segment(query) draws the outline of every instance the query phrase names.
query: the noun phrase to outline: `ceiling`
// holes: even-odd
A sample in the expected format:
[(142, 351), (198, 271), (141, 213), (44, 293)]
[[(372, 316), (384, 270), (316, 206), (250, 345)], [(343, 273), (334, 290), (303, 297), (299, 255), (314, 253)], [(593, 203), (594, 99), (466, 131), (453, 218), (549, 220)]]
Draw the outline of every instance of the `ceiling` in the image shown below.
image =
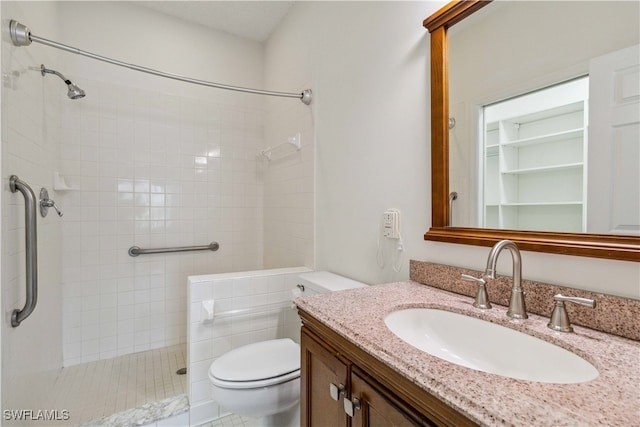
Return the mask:
[(261, 42), (266, 40), (288, 12), (294, 1), (236, 1), (134, 1), (135, 4), (167, 14), (187, 21), (197, 23), (218, 30), (230, 33), (237, 36)]

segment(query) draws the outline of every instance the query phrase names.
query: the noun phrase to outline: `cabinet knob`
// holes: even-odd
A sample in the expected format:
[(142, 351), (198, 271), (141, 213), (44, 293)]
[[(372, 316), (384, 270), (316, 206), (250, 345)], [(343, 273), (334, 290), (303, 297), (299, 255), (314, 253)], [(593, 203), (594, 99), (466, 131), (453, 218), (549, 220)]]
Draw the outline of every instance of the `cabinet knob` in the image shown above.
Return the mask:
[(347, 415), (348, 415), (353, 418), (355, 415), (355, 411), (361, 409), (361, 403), (359, 399), (353, 396), (352, 400), (345, 398), (343, 402), (344, 402), (344, 409)]
[(341, 384), (336, 385), (332, 383), (331, 382), (329, 386), (330, 390), (330, 395), (333, 400), (338, 401), (343, 394), (344, 396), (345, 390), (345, 385)]

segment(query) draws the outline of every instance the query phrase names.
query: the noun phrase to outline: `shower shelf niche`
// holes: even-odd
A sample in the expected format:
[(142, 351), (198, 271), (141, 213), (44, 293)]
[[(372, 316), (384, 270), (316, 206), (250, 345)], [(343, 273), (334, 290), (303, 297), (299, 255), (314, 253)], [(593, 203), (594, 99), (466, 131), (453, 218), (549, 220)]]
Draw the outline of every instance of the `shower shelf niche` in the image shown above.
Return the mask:
[(61, 176), (59, 172), (55, 171), (53, 174), (53, 189), (56, 191), (77, 191), (80, 189), (69, 185), (66, 180), (65, 177)]
[(274, 153), (279, 153), (284, 152), (283, 148), (288, 147), (295, 147), (295, 152), (300, 151), (301, 147), (301, 137), (300, 133), (298, 133), (292, 137), (288, 137), (286, 142), (264, 149), (259, 152), (259, 155), (265, 158), (269, 161), (278, 159), (292, 153), (291, 151), (287, 151), (286, 154), (281, 154), (276, 158), (272, 157)]

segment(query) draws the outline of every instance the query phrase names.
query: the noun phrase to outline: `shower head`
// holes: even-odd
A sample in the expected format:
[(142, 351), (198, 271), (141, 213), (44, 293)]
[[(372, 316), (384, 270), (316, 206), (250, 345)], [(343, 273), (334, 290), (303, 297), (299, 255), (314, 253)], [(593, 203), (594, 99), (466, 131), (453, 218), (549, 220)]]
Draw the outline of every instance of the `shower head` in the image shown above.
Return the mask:
[(80, 88), (74, 84), (70, 82), (68, 82), (68, 91), (67, 96), (71, 99), (76, 99), (83, 98), (85, 95), (85, 91)]
[(46, 74), (53, 74), (57, 76), (63, 80), (67, 84), (68, 90), (67, 96), (71, 99), (77, 99), (85, 97), (85, 92), (69, 80), (65, 78), (62, 74), (54, 70), (48, 69), (42, 64), (40, 69), (43, 77)]

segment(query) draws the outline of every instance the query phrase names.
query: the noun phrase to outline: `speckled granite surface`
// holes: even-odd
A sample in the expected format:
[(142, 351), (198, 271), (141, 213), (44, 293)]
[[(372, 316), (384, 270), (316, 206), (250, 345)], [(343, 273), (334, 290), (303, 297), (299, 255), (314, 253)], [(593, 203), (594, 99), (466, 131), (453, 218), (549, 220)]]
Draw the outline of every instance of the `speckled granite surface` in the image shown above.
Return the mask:
[[(528, 313), (533, 313), (549, 317), (553, 309), (553, 296), (559, 293), (566, 296), (573, 296), (594, 299), (597, 307), (592, 308), (570, 303), (565, 304), (572, 324), (584, 326), (597, 330), (640, 341), (640, 300), (629, 299), (620, 297), (532, 281), (522, 279), (522, 287), (526, 293), (526, 305)], [(438, 288), (469, 296), (475, 297), (478, 285), (461, 279), (461, 274), (466, 274), (481, 278), (483, 272), (420, 261), (410, 260), (410, 278), (414, 281)], [(491, 280), (487, 285), (487, 290), (491, 302), (508, 306), (511, 292), (512, 280), (510, 276), (500, 276), (495, 280)]]
[[(574, 333), (569, 334), (552, 331), (546, 327), (549, 318), (535, 315), (524, 321), (512, 320), (506, 316), (506, 307), (494, 305), (494, 309), (483, 311), (471, 307), (472, 298), (425, 286), (413, 281), (408, 281), (299, 298), (295, 300), (299, 308), (311, 314), (362, 349), (392, 367), (399, 373), (482, 425), (527, 426), (640, 426), (640, 342), (577, 326)], [(512, 379), (455, 365), (421, 351), (406, 343), (389, 331), (384, 324), (384, 317), (388, 312), (411, 307), (433, 307), (465, 314), (516, 329), (563, 347), (585, 358), (599, 370), (599, 377), (590, 382), (574, 384), (551, 384)]]

